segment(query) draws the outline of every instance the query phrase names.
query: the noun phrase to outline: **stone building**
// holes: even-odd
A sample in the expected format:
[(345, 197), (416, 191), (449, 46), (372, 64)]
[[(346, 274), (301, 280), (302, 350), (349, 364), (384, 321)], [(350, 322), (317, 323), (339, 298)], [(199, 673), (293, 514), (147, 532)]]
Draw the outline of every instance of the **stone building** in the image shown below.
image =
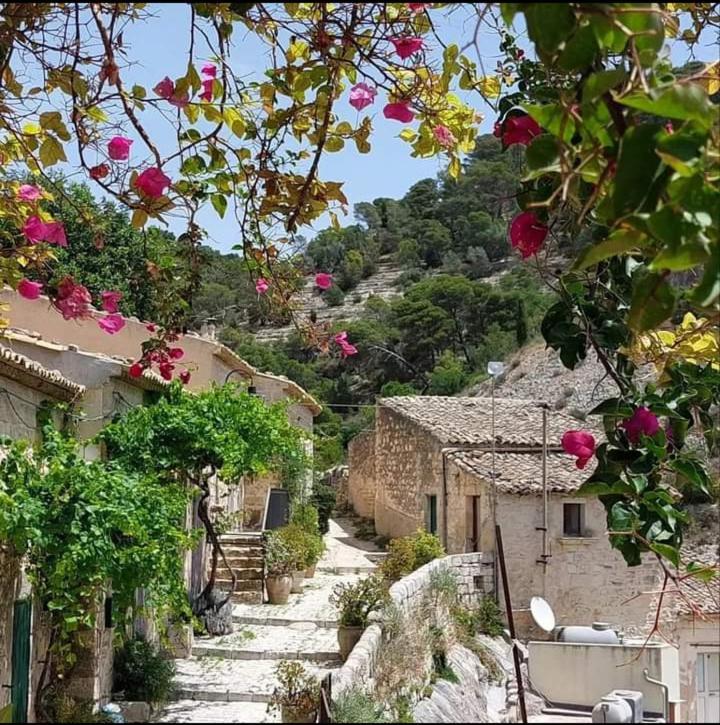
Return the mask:
[(595, 620), (609, 621), (632, 632), (644, 625), (648, 603), (646, 596), (631, 597), (653, 589), (658, 573), (651, 563), (630, 569), (607, 541), (604, 509), (597, 499), (578, 497), (574, 493), (587, 475), (575, 467), (574, 459), (561, 453), (560, 438), (566, 430), (580, 427), (577, 420), (559, 412), (547, 410), (532, 401), (499, 399), (495, 401), (495, 449), (493, 453), (493, 420), (491, 399), (412, 396), (382, 399), (378, 406), (374, 433), (351, 443), (349, 454), (349, 498), (362, 514), (373, 516), (378, 534), (391, 538), (410, 534), (421, 528), (437, 533), (449, 553), (495, 551), (495, 522), (502, 527), (515, 620), (521, 635), (534, 635), (528, 608), (531, 596), (543, 596), (551, 603), (560, 624), (588, 624)]

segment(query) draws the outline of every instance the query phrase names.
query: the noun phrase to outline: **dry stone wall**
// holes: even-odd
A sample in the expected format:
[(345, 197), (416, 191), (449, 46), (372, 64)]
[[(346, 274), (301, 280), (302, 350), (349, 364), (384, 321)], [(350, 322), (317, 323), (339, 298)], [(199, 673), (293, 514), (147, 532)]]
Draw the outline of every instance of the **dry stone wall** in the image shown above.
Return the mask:
[(366, 518), (373, 518), (375, 511), (376, 481), (375, 466), (375, 430), (368, 430), (353, 438), (348, 447), (348, 502), (359, 516)]

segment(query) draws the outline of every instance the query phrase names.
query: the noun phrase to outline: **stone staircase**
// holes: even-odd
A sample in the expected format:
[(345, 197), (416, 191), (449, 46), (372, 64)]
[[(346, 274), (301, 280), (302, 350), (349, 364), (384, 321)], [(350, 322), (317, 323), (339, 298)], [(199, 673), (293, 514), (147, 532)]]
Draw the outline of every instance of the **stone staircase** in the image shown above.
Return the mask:
[[(245, 532), (221, 535), (220, 539), (224, 553), (237, 578), (233, 592), (232, 599), (235, 604), (262, 604), (263, 600), (264, 572), (262, 535), (258, 532)], [(232, 584), (232, 578), (221, 560), (218, 566), (216, 581), (219, 588), (225, 591), (229, 590)]]

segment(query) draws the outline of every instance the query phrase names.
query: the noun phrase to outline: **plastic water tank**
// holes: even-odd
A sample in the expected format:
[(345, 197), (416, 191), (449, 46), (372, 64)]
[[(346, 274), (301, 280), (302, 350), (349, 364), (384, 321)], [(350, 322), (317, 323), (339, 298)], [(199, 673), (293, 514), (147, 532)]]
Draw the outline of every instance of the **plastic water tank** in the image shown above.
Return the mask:
[(633, 723), (642, 723), (644, 718), (644, 713), (643, 694), (641, 691), (625, 690), (613, 690), (610, 694), (626, 701), (631, 707), (633, 714)]
[(557, 640), (562, 642), (575, 643), (598, 644), (618, 644), (619, 642), (616, 632), (607, 623), (595, 622), (591, 627), (583, 626), (573, 626), (559, 627), (557, 630)]
[(608, 695), (601, 698), (600, 702), (596, 704), (592, 711), (592, 723), (633, 723), (633, 713), (630, 704), (625, 700), (613, 695)]

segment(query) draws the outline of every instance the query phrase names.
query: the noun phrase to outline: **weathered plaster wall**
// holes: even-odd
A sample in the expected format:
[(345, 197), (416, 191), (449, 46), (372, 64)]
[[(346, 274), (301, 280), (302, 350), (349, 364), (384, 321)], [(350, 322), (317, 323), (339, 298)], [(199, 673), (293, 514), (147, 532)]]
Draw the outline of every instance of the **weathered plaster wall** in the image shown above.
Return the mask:
[(442, 467), (441, 444), (423, 432), (411, 421), (389, 409), (381, 406), (377, 410), (375, 447), (376, 453), (376, 478), (375, 527), (378, 534), (391, 538), (408, 535), (423, 527), (425, 520), (425, 495), (432, 494), (438, 495), (438, 534), (443, 534), (441, 489)]
[(348, 463), (347, 494), (348, 502), (359, 516), (373, 519), (375, 511), (376, 485), (375, 458), (375, 430), (369, 430), (361, 433), (351, 440), (348, 449)]
[[(617, 551), (611, 549), (606, 535), (605, 512), (599, 501), (591, 498), (574, 498), (560, 494), (550, 494), (548, 520), (548, 550), (551, 555), (547, 566), (537, 562), (542, 552), (543, 509), (541, 496), (500, 494), (498, 498), (498, 520), (501, 525), (516, 626), (521, 637), (545, 637), (532, 624), (529, 609), (530, 599), (534, 596), (543, 596), (553, 608), (559, 625), (588, 625), (595, 621), (606, 621), (631, 633), (639, 633), (645, 628), (650, 595), (634, 596), (653, 590), (658, 582), (659, 570), (650, 560), (639, 567), (628, 567)], [(587, 536), (580, 538), (563, 538), (563, 518), (562, 505), (564, 501), (584, 501)]]
[[(10, 684), (11, 678), (12, 654), (13, 610), (14, 601), (19, 597), (21, 579), (20, 574), (20, 559), (5, 548), (0, 545), (0, 685)], [(10, 689), (0, 686), (0, 710), (10, 702)]]
[[(6, 436), (16, 440), (23, 440), (35, 441), (37, 435), (36, 420), (37, 408), (47, 397), (27, 386), (6, 378), (0, 375), (0, 436)], [(10, 395), (6, 394), (5, 389)]]

